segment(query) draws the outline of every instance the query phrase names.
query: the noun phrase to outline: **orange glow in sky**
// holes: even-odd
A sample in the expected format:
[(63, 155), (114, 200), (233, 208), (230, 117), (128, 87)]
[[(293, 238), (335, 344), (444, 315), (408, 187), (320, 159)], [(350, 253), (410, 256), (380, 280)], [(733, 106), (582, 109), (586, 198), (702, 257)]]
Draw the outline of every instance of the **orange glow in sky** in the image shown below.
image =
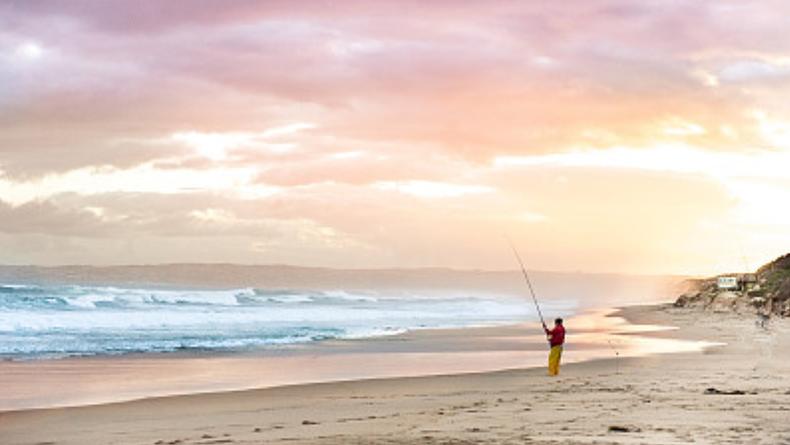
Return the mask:
[(631, 2), (626, 0), (550, 2), (497, 1), (484, 2), (364, 1), (111, 2), (87, 1), (9, 2), (0, 5), (0, 264), (120, 264), (180, 262), (280, 263), (337, 267), (445, 267), (499, 269), (514, 267), (503, 234), (512, 237), (533, 269), (603, 272), (704, 274), (752, 268), (790, 250), (790, 42), (787, 38), (788, 3), (779, 1)]

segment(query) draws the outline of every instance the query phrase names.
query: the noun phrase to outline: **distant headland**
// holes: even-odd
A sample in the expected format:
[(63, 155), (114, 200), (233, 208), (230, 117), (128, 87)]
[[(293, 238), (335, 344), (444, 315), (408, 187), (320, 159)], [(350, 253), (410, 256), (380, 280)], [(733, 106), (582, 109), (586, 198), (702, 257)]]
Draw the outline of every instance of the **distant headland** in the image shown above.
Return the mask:
[(716, 312), (730, 312), (768, 316), (775, 315), (783, 317), (790, 317), (790, 252), (761, 267), (753, 273), (724, 274), (709, 278), (696, 280), (689, 280), (687, 290), (675, 301), (675, 306), (696, 308)]

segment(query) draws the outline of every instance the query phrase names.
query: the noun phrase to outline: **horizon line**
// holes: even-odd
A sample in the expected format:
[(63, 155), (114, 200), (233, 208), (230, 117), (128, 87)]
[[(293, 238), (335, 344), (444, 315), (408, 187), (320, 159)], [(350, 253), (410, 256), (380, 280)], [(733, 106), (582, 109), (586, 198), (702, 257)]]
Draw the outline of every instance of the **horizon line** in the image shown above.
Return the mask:
[[(116, 268), (130, 268), (180, 266), (218, 266), (271, 268), (314, 269), (318, 270), (372, 272), (395, 271), (415, 272), (426, 271), (440, 271), (470, 273), (521, 273), (518, 268), (508, 269), (458, 268), (447, 266), (436, 266), (402, 267), (397, 266), (385, 267), (352, 267), (346, 268), (323, 266), (302, 265), (279, 263), (257, 264), (253, 263), (205, 262), (164, 262), (162, 263), (120, 264), (97, 265), (93, 264), (68, 264), (48, 265), (26, 264), (0, 264), (0, 268), (27, 268), (50, 269), (81, 268), (107, 269)], [(669, 277), (697, 278), (703, 275), (686, 273), (648, 273), (614, 272), (574, 270), (558, 270), (536, 269), (527, 268), (530, 272), (541, 273), (590, 275)]]

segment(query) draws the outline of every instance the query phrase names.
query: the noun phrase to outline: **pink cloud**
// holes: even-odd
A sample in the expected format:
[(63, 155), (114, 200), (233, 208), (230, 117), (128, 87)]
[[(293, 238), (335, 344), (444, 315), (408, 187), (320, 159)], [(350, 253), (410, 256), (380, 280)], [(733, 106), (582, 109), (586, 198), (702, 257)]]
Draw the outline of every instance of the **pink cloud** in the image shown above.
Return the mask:
[[(316, 2), (270, 1), (29, 1), (3, 2), (0, 15), (0, 180), (13, 184), (93, 166), (113, 166), (121, 177), (143, 165), (151, 166), (162, 183), (162, 194), (136, 188), (92, 194), (77, 186), (50, 193), (47, 205), (0, 209), (8, 219), (1, 231), (18, 231), (27, 224), (42, 228), (49, 214), (94, 227), (96, 216), (81, 212), (82, 206), (98, 206), (126, 218), (112, 226), (113, 232), (147, 237), (146, 246), (156, 245), (155, 238), (185, 234), (235, 237), (232, 246), (255, 245), (256, 229), (277, 237), (289, 221), (306, 229), (328, 228), (361, 245), (377, 246), (404, 264), (411, 258), (438, 264), (465, 258), (496, 258), (481, 234), (501, 229), (538, 231), (543, 253), (588, 261), (608, 235), (618, 237), (631, 223), (629, 209), (639, 209), (652, 239), (631, 234), (612, 250), (626, 252), (643, 242), (659, 257), (662, 238), (680, 242), (707, 213), (729, 222), (730, 192), (719, 183), (673, 174), (634, 174), (628, 171), (559, 171), (551, 164), (535, 171), (501, 172), (492, 167), (492, 158), (628, 148), (632, 152), (685, 145), (707, 153), (736, 152), (745, 156), (786, 149), (789, 40), (785, 38), (787, 5), (782, 2), (636, 2), (617, 0), (556, 2), (492, 1)], [(247, 141), (230, 150), (197, 150), (173, 134), (251, 134), (295, 122), (313, 123), (316, 129), (282, 138), (290, 149), (277, 152)], [(236, 190), (231, 186), (169, 192), (168, 175), (227, 179), (243, 169), (253, 178)], [(425, 199), (402, 192), (422, 186), (439, 190), (492, 190), (455, 199)], [(236, 227), (189, 219), (194, 215), (225, 215)], [(666, 210), (685, 215), (674, 222), (661, 219)], [(272, 195), (252, 193), (268, 187), (281, 191)], [(627, 267), (627, 261), (609, 258), (613, 267)], [(780, 196), (784, 185), (767, 184)], [(611, 200), (595, 207), (603, 194)]]

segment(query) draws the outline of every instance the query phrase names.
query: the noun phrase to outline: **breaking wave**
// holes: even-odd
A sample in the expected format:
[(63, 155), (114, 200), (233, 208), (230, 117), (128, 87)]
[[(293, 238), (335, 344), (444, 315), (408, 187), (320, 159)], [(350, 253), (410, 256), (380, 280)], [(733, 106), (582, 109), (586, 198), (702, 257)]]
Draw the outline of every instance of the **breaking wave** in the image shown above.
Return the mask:
[[(247, 288), (224, 290), (178, 289), (155, 289), (85, 286), (50, 286), (15, 284), (0, 284), (0, 356), (8, 358), (56, 358), (79, 355), (119, 354), (137, 352), (166, 352), (182, 350), (234, 350), (336, 339), (361, 338), (395, 334), (415, 329), (505, 324), (533, 319), (531, 307), (518, 298), (465, 296), (428, 297), (410, 294), (381, 294), (373, 292), (317, 291), (280, 291)], [(555, 307), (555, 312), (570, 308)]]

